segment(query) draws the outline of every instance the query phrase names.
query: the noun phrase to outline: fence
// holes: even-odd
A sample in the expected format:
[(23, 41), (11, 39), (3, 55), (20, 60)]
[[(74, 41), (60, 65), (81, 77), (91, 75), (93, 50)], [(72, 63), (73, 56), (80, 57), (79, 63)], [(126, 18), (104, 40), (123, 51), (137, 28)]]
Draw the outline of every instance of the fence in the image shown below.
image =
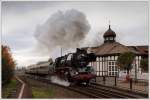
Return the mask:
[(137, 80), (131, 79), (129, 80), (131, 81), (127, 82), (124, 80), (120, 80), (118, 77), (114, 76), (99, 76), (101, 77), (97, 77), (96, 80), (97, 83), (108, 86), (111, 86), (123, 89), (133, 91), (145, 93), (148, 93), (149, 89), (148, 91), (148, 80)]

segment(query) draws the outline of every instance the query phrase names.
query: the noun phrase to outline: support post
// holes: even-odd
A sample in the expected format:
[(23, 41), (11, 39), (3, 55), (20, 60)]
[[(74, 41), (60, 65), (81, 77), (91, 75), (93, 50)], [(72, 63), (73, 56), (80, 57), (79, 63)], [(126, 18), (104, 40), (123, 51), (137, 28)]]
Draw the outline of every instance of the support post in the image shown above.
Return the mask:
[(115, 75), (115, 86), (117, 86), (117, 77)]
[(103, 78), (103, 83), (105, 84), (106, 79), (104, 75)]
[(137, 82), (137, 67), (135, 63), (135, 82)]
[(96, 82), (96, 76), (95, 78), (95, 84)]
[(132, 90), (132, 85), (133, 81), (132, 83), (132, 78), (130, 78), (130, 90)]

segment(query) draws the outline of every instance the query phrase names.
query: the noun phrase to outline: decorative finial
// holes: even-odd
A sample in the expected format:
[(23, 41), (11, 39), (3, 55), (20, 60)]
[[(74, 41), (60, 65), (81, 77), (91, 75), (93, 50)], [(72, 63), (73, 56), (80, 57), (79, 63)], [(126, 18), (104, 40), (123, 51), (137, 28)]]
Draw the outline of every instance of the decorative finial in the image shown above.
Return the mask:
[(109, 21), (109, 30), (110, 28), (110, 19)]

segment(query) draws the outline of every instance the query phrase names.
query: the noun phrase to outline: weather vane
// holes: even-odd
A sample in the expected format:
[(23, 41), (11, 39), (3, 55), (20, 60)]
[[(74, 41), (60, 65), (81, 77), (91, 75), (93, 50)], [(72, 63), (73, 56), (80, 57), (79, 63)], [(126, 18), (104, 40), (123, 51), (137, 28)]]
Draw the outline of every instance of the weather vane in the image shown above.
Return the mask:
[(110, 19), (109, 21), (109, 29), (110, 27)]

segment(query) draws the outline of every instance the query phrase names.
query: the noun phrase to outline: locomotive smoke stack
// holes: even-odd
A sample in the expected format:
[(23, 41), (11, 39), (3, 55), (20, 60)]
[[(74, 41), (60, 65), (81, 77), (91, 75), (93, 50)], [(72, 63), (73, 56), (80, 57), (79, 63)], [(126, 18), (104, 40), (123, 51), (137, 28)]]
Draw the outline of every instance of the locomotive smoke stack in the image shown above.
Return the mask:
[(77, 10), (73, 9), (62, 12), (63, 11), (58, 11), (49, 17), (47, 21), (44, 24), (37, 26), (35, 33), (35, 35), (36, 39), (40, 42), (39, 45), (45, 45), (49, 50), (50, 51), (55, 48), (59, 46), (60, 47), (66, 48), (70, 48), (79, 47), (81, 43), (84, 39), (86, 35), (89, 31), (90, 30), (90, 26), (86, 17), (83, 13)]

